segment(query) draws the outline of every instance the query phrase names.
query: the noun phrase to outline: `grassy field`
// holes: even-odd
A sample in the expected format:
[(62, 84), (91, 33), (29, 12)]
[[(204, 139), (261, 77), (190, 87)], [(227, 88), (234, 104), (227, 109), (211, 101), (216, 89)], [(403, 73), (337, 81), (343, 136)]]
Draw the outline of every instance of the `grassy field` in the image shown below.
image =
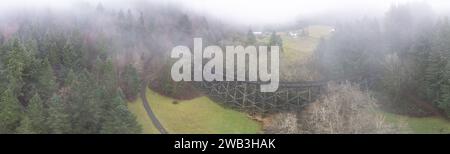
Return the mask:
[(307, 64), (309, 63), (314, 52), (321, 39), (322, 38), (326, 38), (331, 35), (332, 27), (326, 26), (321, 26), (318, 25), (314, 26), (309, 26), (305, 28), (310, 35), (302, 36), (298, 30), (299, 36), (297, 37), (293, 37), (288, 35), (289, 32), (285, 32), (279, 33), (283, 41), (283, 51), (280, 56), (280, 67), (281, 79), (288, 81), (311, 80), (315, 80), (318, 76), (317, 72), (309, 68)]
[[(319, 25), (313, 25), (303, 28), (308, 31), (308, 36), (303, 36), (299, 35), (296, 39), (288, 35), (289, 31), (276, 33), (281, 36), (283, 43), (283, 56), (287, 58), (282, 60), (289, 60), (289, 62), (294, 61), (303, 61), (311, 56), (318, 44), (321, 38), (326, 38), (330, 36), (333, 28), (329, 26)], [(262, 37), (258, 37), (258, 42), (261, 44), (268, 44), (270, 40), (270, 35)]]
[(293, 38), (289, 36), (285, 35), (282, 35), (283, 45), (283, 55), (286, 59), (288, 63), (293, 63), (293, 61), (296, 61), (302, 63), (306, 62), (307, 59), (311, 56), (317, 45), (319, 41), (317, 39), (309, 37), (305, 37)]
[(136, 115), (138, 123), (142, 126), (143, 132), (145, 134), (159, 134), (159, 132), (154, 126), (150, 118), (148, 117), (146, 112), (142, 104), (142, 102), (140, 98), (139, 97), (136, 101), (128, 103), (128, 107), (131, 112), (135, 115)]
[[(206, 97), (201, 97), (187, 101), (178, 101), (174, 104), (174, 99), (163, 96), (150, 90), (147, 90), (147, 97), (149, 102), (157, 117), (165, 128), (171, 133), (179, 133), (183, 134), (188, 133), (204, 133), (208, 134), (212, 133), (216, 134), (231, 133), (260, 133), (262, 128), (261, 124), (250, 119), (246, 114), (229, 109), (224, 108)], [(147, 116), (143, 108), (134, 106), (139, 103), (142, 107), (140, 100), (137, 100), (138, 103), (131, 103), (129, 106), (132, 112), (137, 115), (139, 122), (143, 125), (150, 125), (151, 121)], [(151, 127), (143, 127), (145, 133), (155, 133), (155, 129), (151, 124)]]
[(323, 37), (328, 37), (332, 31), (333, 28), (329, 26), (321, 25), (312, 25), (305, 28), (308, 30), (309, 33), (309, 36), (313, 38), (319, 39)]
[(411, 117), (400, 115), (389, 113), (384, 112), (383, 114), (385, 115), (387, 121), (396, 124), (402, 123), (406, 124), (406, 126), (405, 130), (401, 130), (405, 133), (412, 133), (427, 134), (446, 133), (446, 134), (450, 133), (450, 122), (440, 117), (422, 117), (424, 118)]
[(289, 63), (295, 63), (292, 61), (298, 61), (294, 64), (299, 64), (298, 62), (305, 62), (312, 54), (316, 48), (321, 38), (325, 38), (329, 36), (331, 33), (332, 27), (326, 26), (314, 25), (316, 26), (309, 26), (305, 29), (308, 31), (309, 35), (307, 36), (300, 36), (296, 38), (290, 37), (287, 33), (283, 33), (281, 36), (283, 41), (284, 56), (288, 62)]

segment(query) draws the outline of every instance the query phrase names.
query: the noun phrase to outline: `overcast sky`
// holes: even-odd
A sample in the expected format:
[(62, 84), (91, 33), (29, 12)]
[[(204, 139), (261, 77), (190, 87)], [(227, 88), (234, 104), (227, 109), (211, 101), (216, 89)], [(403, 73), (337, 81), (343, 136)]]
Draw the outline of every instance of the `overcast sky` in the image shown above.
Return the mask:
[[(437, 13), (450, 10), (450, 0), (147, 0), (165, 4), (169, 4), (176, 3), (181, 5), (188, 10), (204, 13), (220, 18), (226, 21), (236, 21), (245, 24), (258, 24), (273, 23), (291, 21), (297, 17), (303, 17), (312, 15), (338, 11), (351, 12), (359, 14), (366, 14), (370, 15), (376, 13), (383, 14), (392, 4), (401, 3), (405, 3), (413, 1), (425, 1), (429, 3)], [(24, 7), (30, 8), (48, 6), (56, 8), (63, 8), (71, 6), (75, 2), (83, 0), (0, 0), (0, 10), (9, 10)], [(95, 5), (100, 1), (106, 6), (122, 7), (126, 7), (130, 0), (88, 0)]]

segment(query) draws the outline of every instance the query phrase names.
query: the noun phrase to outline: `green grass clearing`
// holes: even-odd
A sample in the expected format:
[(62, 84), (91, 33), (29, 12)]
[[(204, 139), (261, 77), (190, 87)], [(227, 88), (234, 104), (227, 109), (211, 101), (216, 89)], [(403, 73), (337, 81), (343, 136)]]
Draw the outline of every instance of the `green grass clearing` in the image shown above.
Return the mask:
[(319, 25), (312, 25), (305, 28), (306, 29), (307, 29), (309, 33), (309, 36), (314, 38), (319, 39), (323, 37), (328, 37), (331, 33), (333, 28), (331, 26)]
[(446, 134), (450, 133), (450, 122), (440, 117), (424, 117), (422, 118), (405, 116), (396, 114), (383, 112), (385, 116), (387, 121), (395, 124), (402, 123), (406, 123), (407, 127), (409, 127), (404, 130), (400, 130), (407, 133), (429, 134), (445, 133)]
[(139, 98), (135, 100), (135, 101), (127, 103), (128, 107), (128, 108), (136, 117), (139, 124), (141, 125), (142, 129), (142, 133), (147, 134), (159, 134), (159, 132), (154, 126), (151, 120), (147, 115), (146, 111), (143, 106), (140, 98)]
[[(147, 91), (147, 98), (154, 112), (159, 120), (169, 133), (177, 133), (184, 134), (188, 133), (211, 134), (219, 134), (230, 133), (235, 134), (239, 133), (248, 134), (260, 133), (262, 129), (261, 124), (251, 119), (244, 113), (222, 107), (205, 96), (186, 101), (177, 100), (177, 104), (173, 103), (174, 99), (160, 95), (149, 89)], [(150, 121), (146, 114), (137, 114), (140, 120)], [(144, 132), (152, 132), (154, 128), (144, 128)], [(139, 116), (147, 116), (144, 118)]]
[[(311, 56), (315, 49), (319, 41), (316, 39), (309, 37), (305, 37), (293, 38), (289, 36), (283, 35), (282, 34), (283, 44), (283, 57), (289, 64), (294, 63), (294, 61), (302, 63), (306, 62), (307, 59)], [(296, 63), (294, 64), (298, 64), (300, 63)]]
[(288, 62), (289, 63), (295, 63), (295, 65), (302, 64), (297, 62), (306, 62), (311, 56), (315, 50), (321, 38), (324, 38), (329, 37), (332, 31), (332, 27), (319, 25), (312, 25), (314, 26), (309, 26), (304, 29), (307, 30), (309, 34), (308, 36), (299, 36), (296, 38), (289, 36), (287, 32), (283, 33), (281, 37), (283, 41), (283, 52), (284, 56)]

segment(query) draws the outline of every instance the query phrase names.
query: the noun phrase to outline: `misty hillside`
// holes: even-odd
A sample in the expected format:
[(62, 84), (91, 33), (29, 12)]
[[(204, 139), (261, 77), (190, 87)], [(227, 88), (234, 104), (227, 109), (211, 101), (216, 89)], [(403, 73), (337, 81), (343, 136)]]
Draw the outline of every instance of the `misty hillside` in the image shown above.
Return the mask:
[[(137, 0), (130, 2), (75, 2), (56, 5), (30, 7), (24, 3), (17, 2), (0, 14), (0, 134), (94, 134), (223, 133), (246, 133), (305, 134), (330, 133), (356, 134), (367, 133), (450, 133), (450, 25), (444, 3), (407, 1), (373, 2), (373, 7), (349, 0), (341, 3), (328, 1), (329, 7), (324, 7), (314, 2), (293, 2), (281, 1), (277, 3), (260, 2), (259, 8), (245, 10), (244, 4), (259, 4), (255, 1), (247, 1), (242, 3), (221, 1), (216, 3), (195, 1), (190, 2)], [(194, 38), (201, 38), (203, 42), (202, 48), (209, 46), (218, 46), (225, 56), (227, 47), (279, 47), (280, 68), (270, 69), (271, 73), (279, 71), (279, 89), (274, 92), (262, 92), (260, 86), (267, 81), (175, 81), (171, 69), (181, 59), (171, 58), (171, 52), (178, 46), (186, 46), (193, 54)], [(237, 68), (247, 71), (252, 70), (249, 65), (252, 57), (249, 53), (242, 66), (232, 59)], [(258, 66), (276, 63), (258, 60)], [(203, 58), (203, 66), (213, 58)], [(214, 74), (218, 70), (214, 64)], [(279, 51), (269, 49), (270, 53)]]
[(126, 101), (136, 100), (142, 81), (156, 76), (168, 55), (170, 48), (178, 44), (188, 44), (194, 36), (203, 38), (215, 43), (226, 40), (227, 36), (233, 33), (214, 22), (210, 22), (204, 17), (180, 11), (174, 8), (160, 8), (150, 4), (139, 6), (145, 11), (129, 8), (118, 9), (104, 8), (100, 2), (97, 6), (90, 6), (76, 7), (76, 11), (70, 12), (55, 10), (19, 11), (7, 18), (1, 18), (0, 42), (1, 46), (1, 76), (2, 80), (0, 88), (2, 92), (1, 133), (8, 133), (20, 132), (25, 133), (136, 133), (141, 131), (140, 127), (135, 118), (126, 108)]

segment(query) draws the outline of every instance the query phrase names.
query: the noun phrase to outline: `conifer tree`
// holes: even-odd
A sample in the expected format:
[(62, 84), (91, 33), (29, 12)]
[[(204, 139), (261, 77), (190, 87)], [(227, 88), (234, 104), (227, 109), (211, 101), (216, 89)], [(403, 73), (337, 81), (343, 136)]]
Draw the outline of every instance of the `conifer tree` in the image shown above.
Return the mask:
[(125, 95), (128, 100), (132, 100), (135, 98), (139, 91), (140, 81), (138, 73), (136, 69), (136, 68), (132, 67), (134, 66), (130, 64), (128, 65), (127, 65), (122, 73), (122, 82), (121, 86), (124, 91)]
[(57, 89), (58, 88), (57, 86), (56, 79), (53, 73), (53, 70), (48, 59), (44, 59), (41, 64), (38, 75), (37, 84), (39, 94), (43, 100), (48, 100)]
[(25, 114), (28, 119), (29, 121), (30, 119), (30, 126), (26, 126), (31, 128), (33, 132), (40, 133), (48, 133), (48, 128), (46, 124), (47, 117), (48, 115), (47, 110), (44, 106), (44, 104), (39, 95), (40, 94), (35, 94), (31, 99), (29, 103)]
[(70, 70), (69, 71), (65, 79), (64, 80), (64, 86), (69, 87), (76, 81), (77, 77), (73, 70), (72, 69)]
[(439, 87), (442, 80), (443, 61), (440, 52), (434, 51), (432, 51), (428, 59), (428, 65), (425, 71), (426, 94), (427, 98), (434, 101), (438, 98), (439, 98), (439, 91), (440, 87)]
[(20, 123), (20, 125), (17, 129), (17, 133), (22, 134), (37, 134), (32, 126), (30, 118), (28, 116), (24, 116)]
[(108, 134), (118, 134), (116, 133), (125, 134), (133, 134), (140, 133), (141, 131), (141, 126), (137, 123), (136, 118), (127, 108), (124, 101), (120, 96), (118, 93), (112, 102), (114, 107), (109, 111), (108, 112), (108, 116), (101, 130), (101, 133)]
[(81, 68), (81, 63), (80, 63), (82, 59), (82, 54), (79, 49), (76, 49), (72, 41), (73, 40), (68, 40), (65, 45), (63, 49), (62, 63), (67, 71), (70, 69), (76, 70), (80, 70)]
[(257, 40), (256, 41), (256, 36), (254, 34), (252, 30), (249, 30), (247, 34), (247, 44), (250, 45), (255, 45), (255, 44)]
[(6, 72), (6, 77), (12, 89), (14, 94), (20, 94), (20, 90), (23, 85), (24, 85), (22, 75), (23, 77), (23, 72), (25, 68), (26, 62), (26, 58), (25, 60), (26, 55), (25, 50), (21, 44), (20, 44), (19, 40), (15, 39), (12, 44), (12, 46), (6, 56), (5, 65), (7, 73)]
[(9, 88), (4, 91), (0, 93), (0, 134), (3, 133), (14, 133), (16, 128), (19, 126), (20, 122), (20, 118), (22, 113), (21, 111), (21, 107), (17, 98), (14, 94), (13, 89)]
[(440, 92), (441, 96), (440, 100), (438, 103), (438, 107), (444, 110), (449, 117), (450, 115), (450, 62), (447, 62), (447, 64), (445, 67), (444, 71), (443, 80), (441, 86)]
[(67, 97), (67, 101), (69, 108), (72, 125), (72, 131), (75, 133), (98, 133), (100, 122), (101, 109), (100, 106), (100, 100), (96, 97), (95, 92), (95, 86), (101, 86), (99, 85), (95, 85), (95, 81), (93, 79), (92, 75), (85, 69), (79, 76), (75, 83), (70, 87), (70, 92)]
[(271, 36), (270, 39), (269, 45), (272, 46), (279, 46), (279, 50), (282, 51), (283, 51), (283, 44), (282, 40), (280, 36), (276, 34), (276, 32), (274, 31)]
[(66, 111), (65, 106), (59, 95), (54, 94), (51, 98), (48, 104), (49, 108), (49, 116), (47, 122), (47, 124), (50, 129), (50, 133), (58, 134), (69, 133), (71, 132), (71, 123), (69, 115)]

